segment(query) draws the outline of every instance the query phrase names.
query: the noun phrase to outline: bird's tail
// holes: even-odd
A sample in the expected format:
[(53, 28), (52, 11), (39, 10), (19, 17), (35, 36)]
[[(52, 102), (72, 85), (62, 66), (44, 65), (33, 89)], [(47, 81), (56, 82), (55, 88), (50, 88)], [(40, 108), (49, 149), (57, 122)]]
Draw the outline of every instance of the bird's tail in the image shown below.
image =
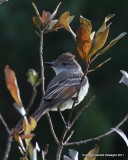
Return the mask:
[(48, 109), (47, 104), (48, 103), (44, 103), (42, 107), (41, 105), (31, 116), (37, 121), (48, 111), (47, 107)]

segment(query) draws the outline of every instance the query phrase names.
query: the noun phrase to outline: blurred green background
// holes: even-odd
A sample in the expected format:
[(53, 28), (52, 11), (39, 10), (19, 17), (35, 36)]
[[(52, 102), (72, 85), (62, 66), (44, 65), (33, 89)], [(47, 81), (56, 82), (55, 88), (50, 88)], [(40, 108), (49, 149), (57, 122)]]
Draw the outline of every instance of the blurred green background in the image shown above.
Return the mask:
[[(6, 88), (4, 74), (4, 68), (7, 63), (13, 70), (15, 70), (22, 99), (24, 106), (27, 106), (30, 100), (32, 92), (32, 88), (28, 83), (26, 73), (28, 69), (33, 68), (40, 73), (39, 46), (39, 37), (35, 34), (36, 29), (33, 24), (32, 18), (35, 14), (31, 4), (31, 0), (10, 0), (7, 2), (0, 6), (0, 82), (0, 111), (10, 128), (14, 127), (20, 117), (16, 110), (12, 107), (13, 100)], [(104, 133), (112, 128), (120, 122), (127, 112), (128, 104), (128, 88), (123, 84), (118, 83), (122, 76), (120, 72), (121, 69), (128, 71), (128, 43), (127, 45), (128, 38), (126, 36), (95, 62), (95, 65), (103, 61), (111, 56), (112, 60), (103, 66), (103, 67), (88, 75), (90, 83), (90, 89), (87, 96), (81, 105), (85, 105), (92, 96), (96, 94), (96, 99), (86, 111), (81, 116), (74, 127), (75, 132), (71, 140), (72, 141), (77, 141), (94, 137)], [(58, 12), (57, 17), (65, 11), (70, 11), (71, 15), (75, 15), (75, 18), (71, 24), (72, 28), (75, 32), (79, 24), (79, 15), (81, 15), (92, 21), (93, 26), (93, 30), (98, 30), (102, 23), (106, 15), (113, 13), (117, 15), (111, 20), (113, 23), (110, 30), (110, 34), (107, 42), (119, 35), (122, 32), (127, 32), (128, 28), (127, 9), (128, 11), (128, 1), (126, 0), (121, 1), (117, 0), (109, 0), (105, 1), (99, 0), (62, 0), (62, 4)], [(44, 36), (44, 58), (46, 61), (55, 59), (62, 53), (67, 52), (71, 52), (75, 54), (80, 64), (84, 67), (84, 63), (77, 54), (76, 45), (70, 34), (64, 30), (60, 30), (57, 32), (50, 33)], [(123, 154), (123, 157), (98, 157), (97, 160), (104, 159), (117, 159), (126, 160), (128, 156), (127, 148), (125, 142), (115, 133), (112, 134), (96, 142), (96, 141), (79, 146), (73, 146), (69, 148), (78, 150), (80, 155), (80, 159), (82, 159), (82, 154), (86, 154), (89, 150), (93, 148), (95, 144), (98, 144), (100, 148), (100, 154)], [(50, 132), (46, 116), (44, 116), (39, 123), (36, 132), (36, 138), (33, 140), (39, 142), (39, 146), (44, 150), (45, 145), (49, 143), (49, 153), (46, 159), (55, 159), (56, 147)], [(33, 0), (41, 13), (43, 9), (52, 13), (59, 2), (58, 0), (49, 1), (51, 0), (39, 0), (37, 1)], [(62, 133), (64, 127), (58, 113), (51, 113), (55, 130), (59, 138)], [(2, 159), (6, 144), (7, 139), (7, 135), (3, 127), (0, 122), (0, 159)], [(17, 143), (13, 143), (9, 159), (19, 159), (19, 152), (17, 147)], [(55, 74), (51, 69), (46, 67), (45, 70), (46, 86)], [(33, 107), (33, 111), (37, 108), (41, 99), (41, 87), (38, 87), (38, 94)], [(126, 122), (121, 128), (128, 137), (128, 123)], [(68, 148), (66, 148), (62, 154), (68, 154)], [(67, 117), (69, 111), (65, 111), (63, 116)]]

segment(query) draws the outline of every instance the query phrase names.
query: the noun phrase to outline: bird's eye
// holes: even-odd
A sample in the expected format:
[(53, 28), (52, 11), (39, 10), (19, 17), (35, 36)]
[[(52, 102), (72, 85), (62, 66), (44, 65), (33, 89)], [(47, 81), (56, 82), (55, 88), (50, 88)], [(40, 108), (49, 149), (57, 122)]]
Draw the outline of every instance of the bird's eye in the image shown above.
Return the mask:
[(68, 64), (65, 62), (63, 62), (63, 66), (66, 66)]

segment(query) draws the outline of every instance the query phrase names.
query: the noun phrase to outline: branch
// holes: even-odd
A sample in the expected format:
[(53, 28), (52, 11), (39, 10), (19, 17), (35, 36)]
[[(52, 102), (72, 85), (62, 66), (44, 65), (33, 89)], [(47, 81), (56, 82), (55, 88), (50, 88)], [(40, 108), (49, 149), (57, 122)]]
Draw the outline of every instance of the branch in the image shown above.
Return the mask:
[(63, 145), (58, 145), (56, 157), (56, 160), (60, 160), (61, 158), (62, 151), (63, 149)]
[(32, 90), (33, 88), (33, 90), (31, 99), (26, 110), (27, 115), (28, 114), (33, 104), (37, 94), (37, 91), (35, 86), (33, 86)]
[(47, 111), (47, 115), (46, 113), (49, 124), (52, 135), (57, 145), (58, 143), (59, 145), (59, 142), (54, 130), (51, 118), (48, 112)]
[(95, 100), (95, 97), (97, 96), (93, 96), (87, 104), (88, 105), (86, 105), (83, 107), (82, 108), (76, 115), (73, 119), (71, 123), (72, 127), (73, 125), (79, 117), (83, 112), (85, 109), (89, 107), (93, 100)]
[(7, 124), (1, 114), (0, 115), (0, 119), (8, 134), (12, 133), (11, 132)]
[(8, 140), (6, 145), (6, 149), (4, 155), (3, 160), (7, 160), (8, 159), (11, 148), (13, 137), (14, 136), (10, 133), (8, 137)]
[[(88, 142), (99, 140), (113, 133), (115, 130), (111, 130), (113, 129), (110, 130), (107, 132), (101, 135), (94, 138), (89, 139), (77, 142), (68, 143), (63, 146), (66, 146), (77, 145), (84, 144)], [(120, 123), (119, 121), (119, 125), (118, 123), (114, 128), (116, 129), (123, 125), (128, 119), (128, 113), (123, 119)]]
[(45, 91), (44, 78), (44, 70), (43, 57), (43, 33), (44, 32), (40, 31), (40, 60), (41, 70), (42, 84), (42, 97), (44, 95)]

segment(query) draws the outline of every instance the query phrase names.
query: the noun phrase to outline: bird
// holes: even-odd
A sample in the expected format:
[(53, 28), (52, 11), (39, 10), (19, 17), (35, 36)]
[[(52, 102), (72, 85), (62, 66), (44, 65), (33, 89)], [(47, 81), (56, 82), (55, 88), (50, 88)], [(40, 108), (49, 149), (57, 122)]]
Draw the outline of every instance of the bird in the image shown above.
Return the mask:
[[(60, 55), (55, 61), (49, 62), (44, 62), (44, 64), (51, 66), (55, 72), (56, 75), (55, 76), (48, 85), (45, 93), (39, 105), (39, 106), (32, 116), (33, 117), (38, 121), (44, 114), (50, 111), (59, 111), (57, 110), (63, 111), (67, 109), (71, 109), (75, 99), (75, 106), (77, 106), (84, 98), (87, 95), (89, 87), (89, 82), (87, 76), (85, 75), (84, 74), (81, 67), (77, 61), (76, 62), (75, 55), (73, 54), (68, 52)], [(76, 96), (78, 93), (78, 98), (76, 101)], [(83, 77), (83, 81), (82, 79)]]

